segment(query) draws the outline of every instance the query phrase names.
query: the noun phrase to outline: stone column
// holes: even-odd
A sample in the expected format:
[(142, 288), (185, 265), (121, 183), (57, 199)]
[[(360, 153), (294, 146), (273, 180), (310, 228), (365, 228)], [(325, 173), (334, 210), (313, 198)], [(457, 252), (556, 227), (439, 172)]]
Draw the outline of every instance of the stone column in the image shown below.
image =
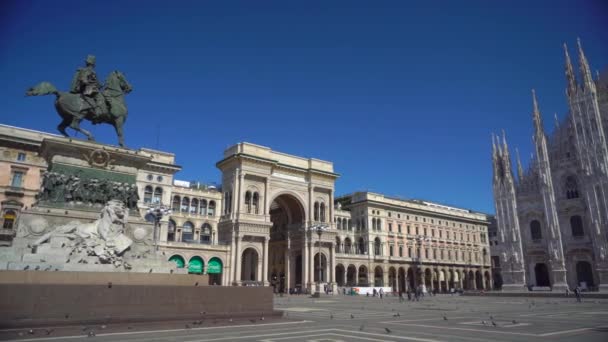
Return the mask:
[(331, 243), (329, 252), (330, 258), (329, 262), (328, 263), (328, 279), (330, 283), (334, 283), (335, 281), (335, 243)]
[(265, 180), (264, 199), (264, 215), (269, 215), (269, 209), (270, 205), (269, 200), (269, 184), (270, 182), (268, 176)]
[(309, 255), (308, 257), (309, 251), (307, 237), (306, 238), (307, 233), (305, 233), (304, 238), (304, 240), (302, 248), (302, 267), (303, 273), (302, 282), (301, 287), (302, 285), (302, 291), (303, 291), (307, 288), (308, 284), (309, 275), (308, 277), (309, 269), (308, 270)]
[(241, 257), (240, 252), (241, 238), (240, 234), (235, 237), (235, 244), (234, 242), (235, 247), (234, 256), (235, 254), (234, 261), (234, 267), (235, 271), (234, 282), (238, 285), (242, 284), (241, 283)]
[(330, 190), (329, 193), (329, 197), (328, 216), (329, 214), (328, 220), (329, 218), (328, 223), (331, 225), (329, 226), (334, 226), (334, 203), (333, 190)]
[(239, 174), (238, 191), (238, 195), (234, 196), (237, 198), (236, 207), (236, 212), (240, 214), (241, 210), (241, 203), (243, 203), (243, 196), (242, 191), (244, 184), (244, 174), (242, 170), (240, 170)]
[(291, 274), (291, 270), (290, 265), (291, 265), (290, 260), (290, 240), (291, 239), (287, 238), (287, 247), (285, 250), (285, 262), (284, 260), (285, 268), (285, 293), (290, 293), (288, 291), (291, 286), (290, 279)]
[[(383, 278), (384, 286), (388, 286), (392, 287), (392, 284), (390, 283), (389, 276), (389, 268), (385, 267), (383, 267), (384, 271), (383, 272)], [(397, 275), (395, 272), (395, 278), (394, 280), (396, 284)], [(394, 287), (397, 288), (399, 287)]]
[(314, 212), (313, 203), (314, 199), (313, 198), (314, 195), (313, 188), (312, 184), (309, 184), (308, 195), (309, 199), (308, 212), (308, 221), (310, 226), (311, 224), (309, 223), (313, 222), (314, 218), (313, 210)]
[(262, 274), (262, 281), (264, 285), (264, 286), (268, 286), (269, 282), (268, 281), (268, 253), (269, 245), (268, 247), (270, 237), (266, 237), (264, 238), (263, 247), (263, 251), (264, 257), (263, 255)]
[(312, 290), (313, 287), (315, 274), (316, 272), (314, 260), (315, 250), (314, 238), (311, 237), (311, 241), (309, 245), (309, 262), (308, 260), (310, 270), (309, 275), (309, 283)]

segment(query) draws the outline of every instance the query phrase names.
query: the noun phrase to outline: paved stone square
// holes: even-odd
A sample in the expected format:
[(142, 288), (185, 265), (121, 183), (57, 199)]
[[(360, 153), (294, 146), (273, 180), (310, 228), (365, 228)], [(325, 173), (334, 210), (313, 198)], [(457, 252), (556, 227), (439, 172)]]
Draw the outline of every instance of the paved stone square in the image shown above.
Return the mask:
[[(258, 319), (207, 320), (199, 325), (181, 322), (171, 322), (148, 325), (117, 325), (103, 328), (97, 327), (74, 327), (70, 330), (57, 329), (49, 335), (39, 329), (32, 334), (23, 329), (1, 333), (0, 338), (27, 341), (46, 341), (50, 340), (73, 341), (85, 340), (108, 341), (178, 341), (182, 342), (227, 341), (472, 341), (608, 341), (608, 300), (589, 299), (577, 304), (574, 298), (525, 298), (441, 296), (426, 297), (419, 302), (399, 302), (397, 297), (379, 298), (356, 296), (332, 296), (315, 299), (304, 296), (275, 297), (275, 308), (284, 311), (284, 319)], [(95, 337), (86, 337), (87, 331), (95, 331)]]

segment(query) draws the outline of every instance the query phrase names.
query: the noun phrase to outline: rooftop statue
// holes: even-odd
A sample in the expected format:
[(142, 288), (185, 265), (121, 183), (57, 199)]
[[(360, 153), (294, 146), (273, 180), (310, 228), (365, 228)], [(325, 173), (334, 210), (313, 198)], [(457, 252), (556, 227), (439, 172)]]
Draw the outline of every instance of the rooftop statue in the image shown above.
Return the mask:
[(128, 112), (123, 96), (132, 91), (132, 87), (120, 71), (112, 71), (107, 78), (105, 84), (99, 84), (95, 70), (95, 56), (89, 55), (85, 60), (86, 65), (75, 72), (69, 93), (59, 91), (49, 82), (42, 82), (31, 88), (26, 92), (26, 96), (36, 96), (53, 94), (56, 96), (55, 107), (58, 113), (63, 119), (57, 128), (61, 134), (68, 137), (66, 130), (67, 126), (83, 134), (90, 140), (94, 140), (93, 135), (88, 131), (80, 127), (80, 122), (84, 119), (96, 124), (107, 123), (114, 126), (117, 134), (120, 146), (124, 147), (123, 127)]

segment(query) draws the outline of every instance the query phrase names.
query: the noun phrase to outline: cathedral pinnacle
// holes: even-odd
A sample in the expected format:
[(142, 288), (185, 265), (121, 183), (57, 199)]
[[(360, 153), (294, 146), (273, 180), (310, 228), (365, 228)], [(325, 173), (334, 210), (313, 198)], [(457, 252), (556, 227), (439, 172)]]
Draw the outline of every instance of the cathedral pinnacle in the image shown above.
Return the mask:
[(576, 78), (574, 73), (573, 68), (566, 43), (563, 44), (565, 55), (566, 64), (565, 67), (565, 72), (568, 85), (567, 86), (567, 93), (570, 97), (571, 96), (575, 94), (577, 89)]
[(577, 38), (577, 42), (579, 55), (579, 65), (582, 76), (583, 85), (585, 89), (594, 89), (594, 84), (591, 71), (587, 60), (582, 47), (581, 43), (580, 38)]
[(535, 91), (536, 90), (532, 89), (533, 105), (533, 122), (534, 120), (535, 130), (536, 134), (543, 133), (544, 133), (541, 115), (539, 109)]
[(516, 159), (517, 165), (518, 179), (520, 183), (523, 179), (523, 168), (521, 162), (519, 151), (516, 147)]

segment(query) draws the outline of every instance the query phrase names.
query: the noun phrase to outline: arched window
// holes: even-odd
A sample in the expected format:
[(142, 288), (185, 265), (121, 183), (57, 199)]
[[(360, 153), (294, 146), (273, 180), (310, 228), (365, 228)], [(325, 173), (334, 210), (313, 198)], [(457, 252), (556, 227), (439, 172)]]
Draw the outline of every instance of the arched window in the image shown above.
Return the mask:
[(578, 189), (576, 179), (572, 176), (568, 176), (566, 179), (565, 187), (566, 191), (566, 195), (567, 199), (571, 199), (580, 197), (579, 196)]
[(532, 220), (530, 224), (530, 229), (532, 240), (541, 240), (542, 238), (541, 224), (540, 223), (538, 220)]
[(192, 242), (193, 238), (194, 229), (194, 225), (190, 222), (188, 221), (183, 224), (182, 231), (182, 242)]
[(365, 251), (365, 243), (363, 238), (359, 238), (358, 247), (358, 253), (356, 254), (366, 254)]
[(15, 211), (11, 210), (6, 210), (3, 216), (3, 229), (13, 229), (14, 227), (15, 222), (16, 218), (16, 214)]
[(353, 229), (351, 219), (347, 219), (347, 227), (349, 231), (353, 231), (351, 230)]
[(366, 230), (366, 221), (365, 219), (361, 219), (361, 230), (364, 231)]
[(403, 246), (399, 246), (399, 257), (403, 257)]
[(378, 256), (381, 255), (381, 242), (379, 238), (377, 236), (374, 241), (374, 255)]
[(149, 185), (145, 187), (144, 192), (144, 203), (146, 204), (150, 204), (152, 201), (153, 190), (152, 186)]
[(216, 208), (215, 200), (214, 202), (213, 200), (209, 202), (208, 209), (208, 216), (215, 216), (215, 206)]
[(168, 233), (167, 240), (173, 242), (171, 241), (175, 241), (175, 232), (176, 224), (174, 220), (170, 219), (168, 222)]
[(197, 214), (198, 210), (199, 200), (195, 198), (193, 199), (192, 199), (190, 207), (190, 214), (194, 214), (193, 215)]
[(199, 214), (204, 216), (205, 215), (207, 214), (207, 201), (204, 199), (202, 199), (200, 203), (200, 205)]
[(382, 230), (382, 221), (379, 217), (377, 220), (377, 230)]
[(376, 229), (376, 219), (374, 218), (372, 218), (372, 230), (375, 231)]
[(314, 221), (319, 221), (319, 202), (315, 202), (314, 205)]
[(249, 213), (250, 215), (252, 208), (252, 196), (250, 191), (247, 191), (245, 194), (245, 205), (247, 213)]
[(322, 222), (326, 222), (326, 210), (325, 203), (321, 203), (320, 206), (320, 221)]
[(172, 204), (172, 211), (175, 212), (179, 212), (181, 200), (180, 196), (174, 196)]
[(254, 192), (253, 197), (253, 213), (255, 214), (259, 214), (259, 194), (258, 192)]
[(578, 215), (577, 215), (570, 217), (570, 224), (571, 228), (572, 236), (577, 237), (585, 236), (584, 235), (584, 231), (582, 217)]
[(352, 253), (352, 246), (350, 238), (345, 238), (344, 243), (344, 253), (348, 253), (348, 254)]
[(341, 253), (341, 241), (339, 237), (336, 237), (335, 252), (337, 253)]
[(182, 200), (180, 211), (184, 213), (187, 213), (189, 208), (190, 201), (188, 197), (184, 197)]
[(154, 191), (154, 194), (152, 199), (152, 203), (155, 204), (160, 204), (162, 200), (163, 189), (160, 187), (156, 187)]
[(204, 223), (201, 228), (200, 239), (201, 243), (205, 244), (209, 244), (211, 243), (211, 239), (212, 229), (211, 225), (207, 223)]

